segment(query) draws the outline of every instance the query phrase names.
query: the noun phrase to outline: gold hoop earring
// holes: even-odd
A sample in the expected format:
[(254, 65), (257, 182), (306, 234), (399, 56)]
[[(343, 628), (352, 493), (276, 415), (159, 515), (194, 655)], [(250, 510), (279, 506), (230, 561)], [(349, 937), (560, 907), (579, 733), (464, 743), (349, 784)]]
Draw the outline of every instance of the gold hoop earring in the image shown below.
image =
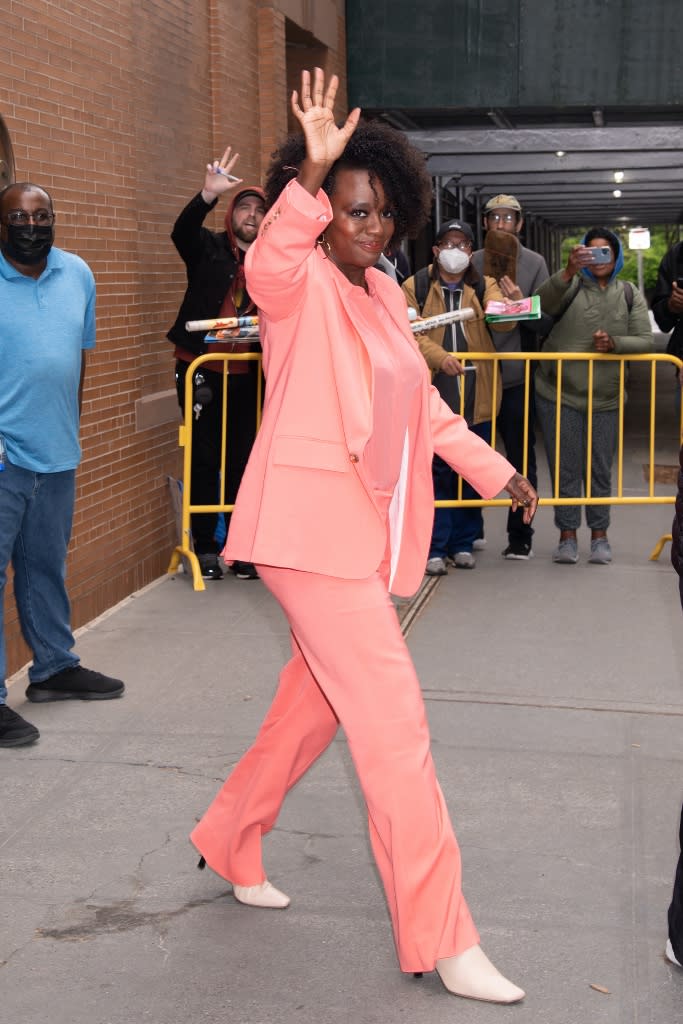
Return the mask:
[(322, 233), (317, 242), (326, 250), (325, 254), (327, 258), (331, 258), (331, 247), (328, 240), (326, 238), (324, 233)]

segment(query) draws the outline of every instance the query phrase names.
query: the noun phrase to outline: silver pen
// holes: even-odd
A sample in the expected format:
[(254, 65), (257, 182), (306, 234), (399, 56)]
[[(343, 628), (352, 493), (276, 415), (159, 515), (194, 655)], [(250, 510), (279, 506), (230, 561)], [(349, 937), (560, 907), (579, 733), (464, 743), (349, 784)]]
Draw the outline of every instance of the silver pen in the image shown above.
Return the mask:
[(232, 182), (238, 182), (242, 180), (219, 167), (214, 168), (214, 172), (221, 175), (225, 177)]

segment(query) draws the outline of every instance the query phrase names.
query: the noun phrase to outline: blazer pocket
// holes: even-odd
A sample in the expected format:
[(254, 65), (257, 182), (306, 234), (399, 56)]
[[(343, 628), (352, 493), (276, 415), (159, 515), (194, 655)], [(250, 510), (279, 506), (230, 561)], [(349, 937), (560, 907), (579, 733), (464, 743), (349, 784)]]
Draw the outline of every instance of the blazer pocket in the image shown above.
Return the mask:
[(348, 472), (350, 467), (350, 459), (349, 454), (344, 445), (334, 442), (305, 437), (279, 436), (273, 440), (273, 464), (287, 466), (341, 472)]

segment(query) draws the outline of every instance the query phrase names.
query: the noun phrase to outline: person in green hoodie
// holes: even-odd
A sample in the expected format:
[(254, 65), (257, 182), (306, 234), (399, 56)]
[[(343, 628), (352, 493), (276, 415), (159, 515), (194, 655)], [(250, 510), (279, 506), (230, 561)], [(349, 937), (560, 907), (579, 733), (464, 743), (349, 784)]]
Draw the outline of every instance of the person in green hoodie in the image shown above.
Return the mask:
[[(537, 289), (543, 312), (555, 317), (555, 323), (546, 340), (543, 351), (558, 352), (642, 353), (653, 350), (653, 337), (645, 300), (631, 284), (617, 280), (623, 265), (623, 251), (619, 237), (604, 227), (593, 227), (570, 252), (566, 267), (553, 275)], [(588, 427), (588, 361), (564, 361), (562, 372), (560, 438), (559, 497), (580, 497), (586, 485)], [(593, 362), (593, 403), (590, 495), (605, 498), (611, 493), (611, 469), (617, 442), (621, 390), (619, 361)], [(540, 360), (536, 377), (537, 412), (544, 436), (551, 479), (554, 489), (555, 469), (557, 394), (557, 362)], [(581, 522), (581, 506), (555, 506), (555, 524), (560, 532), (559, 543), (552, 556), (556, 563), (575, 564), (579, 561), (577, 530)], [(607, 535), (610, 519), (609, 505), (586, 505), (585, 514), (591, 534), (589, 562), (606, 565), (613, 559)], [(595, 263), (592, 248), (608, 247), (612, 258), (606, 263)]]

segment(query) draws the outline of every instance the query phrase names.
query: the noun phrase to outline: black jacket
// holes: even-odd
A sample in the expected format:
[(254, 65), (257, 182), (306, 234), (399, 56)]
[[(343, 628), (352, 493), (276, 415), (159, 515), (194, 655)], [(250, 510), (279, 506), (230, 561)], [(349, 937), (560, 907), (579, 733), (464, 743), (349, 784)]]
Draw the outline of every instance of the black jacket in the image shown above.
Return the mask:
[(667, 346), (667, 353), (683, 359), (683, 315), (671, 313), (666, 305), (671, 293), (673, 281), (679, 277), (683, 277), (683, 242), (679, 242), (672, 247), (663, 258), (660, 264), (655, 292), (652, 301), (652, 310), (656, 321), (661, 331), (667, 333), (673, 330)]
[(205, 203), (199, 192), (181, 212), (176, 221), (171, 236), (180, 256), (186, 264), (188, 284), (177, 318), (167, 335), (170, 341), (198, 355), (203, 354), (209, 350), (203, 339), (206, 332), (187, 332), (184, 325), (187, 320), (206, 319), (218, 317), (224, 299), (235, 276), (238, 261), (233, 254), (227, 232), (215, 232), (203, 227), (203, 221), (216, 204), (217, 200), (210, 204)]

